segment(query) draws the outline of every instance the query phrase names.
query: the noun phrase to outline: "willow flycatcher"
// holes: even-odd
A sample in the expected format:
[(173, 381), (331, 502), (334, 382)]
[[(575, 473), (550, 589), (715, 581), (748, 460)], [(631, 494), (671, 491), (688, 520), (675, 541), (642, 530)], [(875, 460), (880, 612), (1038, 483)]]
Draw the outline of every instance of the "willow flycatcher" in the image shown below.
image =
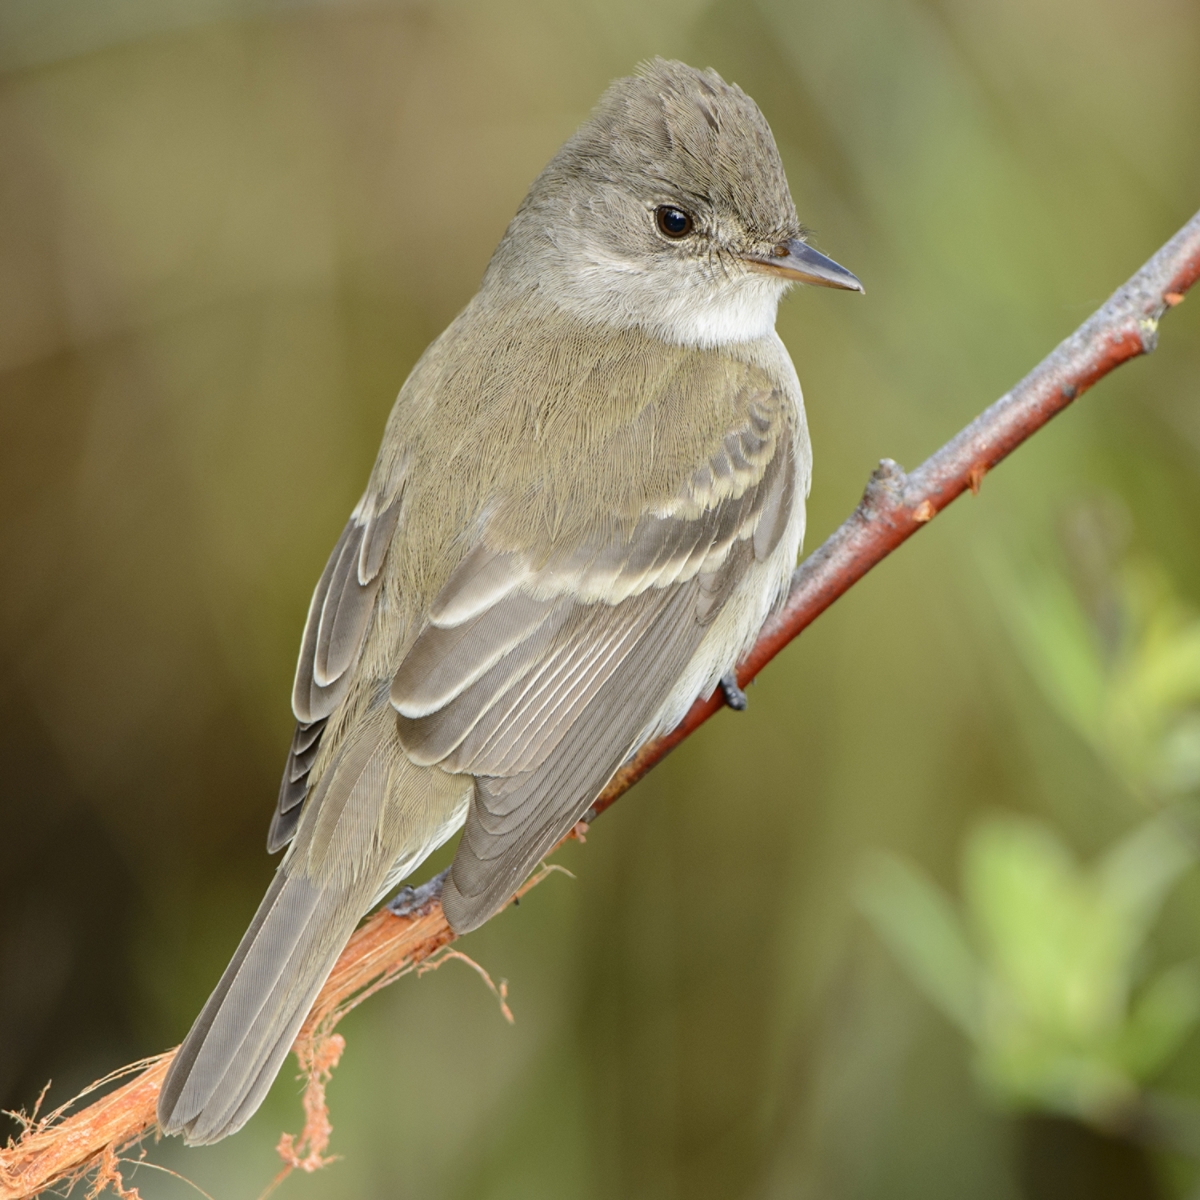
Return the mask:
[(246, 935), (171, 1065), (158, 1105), (161, 1128), (205, 1144), (239, 1129), (261, 1103), (325, 979), (359, 919), (460, 827), (464, 829), (441, 899), (456, 932), (474, 929), (506, 903), (536, 863), (577, 823), (623, 761), (726, 678), (786, 589), (802, 540), (811, 455), (799, 382), (774, 325), (778, 302), (794, 280), (862, 291), (857, 278), (806, 244), (769, 126), (752, 99), (711, 72), (658, 59), (609, 87), (591, 116), (537, 177), (490, 261), (478, 294), (422, 357), (401, 389), (365, 492), (332, 553), (310, 604), (291, 701), (297, 722), (267, 847), (288, 849)]

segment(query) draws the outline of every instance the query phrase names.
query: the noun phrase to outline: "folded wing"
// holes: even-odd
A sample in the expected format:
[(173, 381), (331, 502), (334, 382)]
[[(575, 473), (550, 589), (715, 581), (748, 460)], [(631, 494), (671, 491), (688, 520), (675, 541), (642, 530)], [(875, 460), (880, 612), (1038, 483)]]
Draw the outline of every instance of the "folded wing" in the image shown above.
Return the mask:
[(795, 500), (795, 461), (789, 407), (778, 392), (746, 398), (744, 417), (677, 492), (632, 522), (597, 519), (595, 535), (571, 545), (550, 544), (522, 551), (489, 544), (487, 529), (431, 606), (429, 622), (398, 667), (391, 690), (402, 745), (413, 762), (476, 776), (475, 795), (443, 898), (447, 918), (459, 932), (477, 926), (506, 902), (540, 858), (571, 828), (646, 734), (749, 565), (770, 556), (786, 530)]

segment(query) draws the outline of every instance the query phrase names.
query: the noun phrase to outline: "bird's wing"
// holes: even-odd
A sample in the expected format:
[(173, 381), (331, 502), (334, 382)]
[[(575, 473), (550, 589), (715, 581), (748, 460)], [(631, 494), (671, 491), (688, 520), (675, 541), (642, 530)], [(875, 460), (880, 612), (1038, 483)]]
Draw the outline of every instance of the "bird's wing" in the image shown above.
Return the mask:
[(767, 559), (785, 533), (795, 500), (795, 445), (790, 402), (777, 390), (744, 397), (743, 417), (676, 493), (629, 523), (597, 519), (595, 536), (567, 547), (550, 543), (524, 552), (488, 543), (487, 529), (431, 605), (428, 623), (403, 659), (390, 690), (402, 745), (412, 761), (476, 776), (477, 788), (443, 900), (449, 921), (460, 931), (477, 926), (507, 901), (534, 865), (580, 817), (645, 734), (738, 581), (753, 561)]
[(268, 852), (275, 853), (293, 838), (309, 786), (309, 772), (320, 748), (321, 737), (329, 715), (346, 694), (362, 646), (381, 581), (384, 558), (395, 534), (403, 496), (402, 483), (387, 500), (370, 490), (359, 503), (333, 549), (310, 603), (294, 684), (292, 704), (297, 721), (268, 838)]

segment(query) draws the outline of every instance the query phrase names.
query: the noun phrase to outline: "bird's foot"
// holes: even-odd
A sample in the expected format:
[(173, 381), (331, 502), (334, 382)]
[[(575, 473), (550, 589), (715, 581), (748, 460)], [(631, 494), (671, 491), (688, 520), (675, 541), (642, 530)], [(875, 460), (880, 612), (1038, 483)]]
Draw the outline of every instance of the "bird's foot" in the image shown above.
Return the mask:
[(435, 899), (440, 898), (445, 880), (449, 873), (449, 867), (419, 886), (403, 886), (385, 906), (386, 910), (394, 915), (406, 917), (421, 915)]
[(748, 704), (746, 693), (738, 686), (736, 672), (730, 671), (720, 681), (720, 686), (727, 706), (736, 711), (744, 711)]

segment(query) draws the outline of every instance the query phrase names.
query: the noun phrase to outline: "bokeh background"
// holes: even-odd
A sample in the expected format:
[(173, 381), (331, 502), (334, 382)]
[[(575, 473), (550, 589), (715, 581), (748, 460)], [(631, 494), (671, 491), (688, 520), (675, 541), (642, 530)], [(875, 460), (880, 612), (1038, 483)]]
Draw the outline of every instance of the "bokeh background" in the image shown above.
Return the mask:
[[(785, 301), (778, 326), (804, 381), (816, 456), (809, 547), (847, 515), (880, 456), (913, 466), (1032, 366), (1200, 206), (1200, 10), (1192, 0), (711, 0), (428, 0), (2, 0), (0, 36), (0, 1106), (30, 1109), (47, 1079), (51, 1107), (115, 1066), (180, 1039), (236, 944), (274, 868), (263, 845), (288, 740), (290, 680), (310, 591), (366, 477), (391, 401), (418, 354), (468, 299), (527, 185), (611, 79), (656, 53), (714, 67), (756, 97), (775, 130), (799, 209), (818, 246), (861, 275), (866, 298), (808, 289)], [(475, 974), (458, 962), (391, 987), (345, 1021), (348, 1049), (329, 1089), (339, 1163), (278, 1193), (299, 1197), (992, 1198), (1074, 1194), (1053, 1172), (1094, 1173), (1091, 1195), (1193, 1195), (1198, 1163), (1200, 891), (1188, 816), (1200, 778), (1200, 299), (1169, 315), (1159, 352), (1108, 379), (834, 607), (760, 677), (745, 715), (721, 714), (603, 818), (556, 875), (461, 946), (509, 987), (512, 1028)], [(151, 1144), (150, 1156), (220, 1200), (258, 1196), (277, 1170), (274, 1143), (303, 1122), (290, 1065), (249, 1127), (213, 1149)], [(142, 1168), (132, 1177), (144, 1199), (194, 1194), (183, 1181)]]

